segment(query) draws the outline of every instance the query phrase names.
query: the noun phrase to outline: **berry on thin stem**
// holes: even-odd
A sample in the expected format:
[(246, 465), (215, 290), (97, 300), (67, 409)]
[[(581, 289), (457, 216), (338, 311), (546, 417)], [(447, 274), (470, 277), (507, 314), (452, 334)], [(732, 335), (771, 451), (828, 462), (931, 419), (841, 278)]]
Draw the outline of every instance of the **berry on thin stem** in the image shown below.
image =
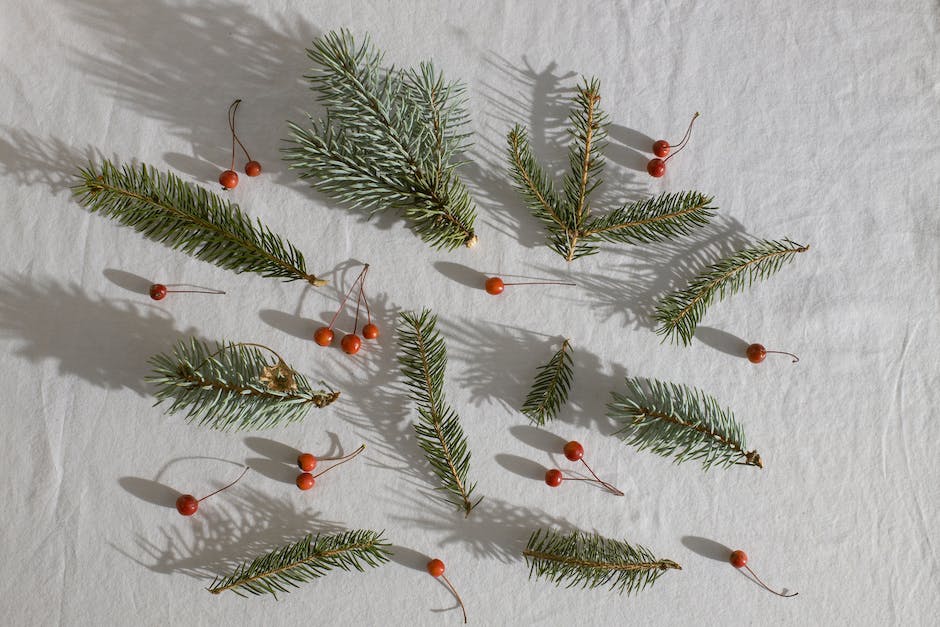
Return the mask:
[(786, 598), (797, 596), (798, 593), (786, 594), (773, 590), (759, 578), (747, 564), (748, 560), (747, 554), (742, 550), (736, 550), (731, 553), (729, 560), (734, 567), (739, 569), (743, 568), (756, 580), (758, 584), (766, 590), (778, 596)]
[(584, 465), (595, 479), (578, 478), (574, 477), (565, 477), (561, 471), (557, 469), (551, 469), (546, 472), (545, 479), (545, 483), (551, 487), (559, 487), (563, 481), (586, 481), (598, 483), (612, 493), (618, 496), (624, 496), (624, 493), (609, 483), (600, 479), (583, 458), (584, 454), (584, 448), (578, 441), (569, 441), (563, 448), (564, 455), (570, 461), (580, 461)]
[(191, 516), (197, 512), (200, 502), (212, 496), (233, 486), (240, 481), (250, 468), (246, 466), (241, 474), (236, 480), (225, 486), (199, 499), (189, 494), (184, 494), (178, 497), (176, 501), (176, 507), (179, 513), (184, 516)]
[(307, 472), (303, 472), (298, 475), (295, 481), (296, 485), (300, 490), (305, 491), (313, 488), (315, 483), (315, 479), (311, 473)]
[(578, 284), (571, 282), (541, 281), (525, 282), (513, 282), (507, 283), (498, 277), (490, 277), (485, 280), (484, 287), (486, 292), (492, 295), (498, 295), (503, 292), (505, 286), (524, 285), (560, 285), (575, 286)]
[[(305, 471), (299, 474), (296, 480), (297, 487), (302, 490), (308, 490), (314, 487), (316, 478), (356, 457), (365, 450), (367, 445), (363, 444), (352, 453), (340, 457), (322, 458), (318, 459), (311, 454), (307, 453), (301, 454), (298, 458), (298, 466)], [(317, 466), (318, 461), (336, 461), (338, 462), (314, 475), (309, 472)]]
[(152, 284), (149, 289), (149, 295), (154, 300), (162, 300), (169, 293), (200, 293), (222, 295), (227, 293), (221, 290), (211, 290), (207, 289), (203, 290), (182, 290), (168, 289), (168, 285), (160, 284)]
[[(328, 326), (320, 327), (314, 332), (314, 339), (317, 344), (321, 346), (329, 346), (332, 342), (334, 338), (333, 326), (346, 303), (357, 284), (361, 285), (369, 268), (369, 264), (364, 264), (364, 266), (343, 297), (337, 310), (329, 322)], [(343, 337), (341, 344), (346, 352), (350, 352), (347, 347), (352, 348), (355, 341), (351, 339), (347, 339), (350, 335)], [(359, 345), (356, 345), (350, 354), (353, 354), (359, 350)], [(362, 297), (362, 291), (360, 286), (360, 300)], [(356, 337), (354, 332), (351, 336)], [(357, 322), (358, 320), (358, 309), (357, 311)], [(360, 340), (357, 336), (355, 339)], [(361, 339), (359, 343), (361, 346)]]
[(791, 353), (783, 351), (772, 351), (766, 350), (764, 346), (758, 343), (754, 343), (749, 345), (746, 350), (746, 355), (749, 361), (755, 364), (763, 362), (767, 354), (782, 354), (792, 357), (792, 363), (796, 363), (799, 362), (799, 358), (795, 355)]
[(465, 625), (467, 622), (467, 616), (464, 604), (456, 589), (444, 573), (445, 571), (445, 565), (442, 560), (436, 558), (429, 561), (427, 565), (427, 570), (433, 577), (442, 579), (455, 597), (462, 610)]
[(300, 469), (306, 472), (310, 472), (317, 466), (318, 460), (315, 456), (309, 453), (303, 453), (297, 457), (297, 464)]
[(693, 116), (685, 134), (674, 152), (670, 155), (672, 146), (666, 140), (658, 140), (653, 145), (653, 152), (657, 157), (648, 161), (647, 170), (650, 175), (657, 178), (662, 177), (666, 171), (666, 162), (685, 147), (690, 139), (692, 127), (699, 114), (697, 111)]

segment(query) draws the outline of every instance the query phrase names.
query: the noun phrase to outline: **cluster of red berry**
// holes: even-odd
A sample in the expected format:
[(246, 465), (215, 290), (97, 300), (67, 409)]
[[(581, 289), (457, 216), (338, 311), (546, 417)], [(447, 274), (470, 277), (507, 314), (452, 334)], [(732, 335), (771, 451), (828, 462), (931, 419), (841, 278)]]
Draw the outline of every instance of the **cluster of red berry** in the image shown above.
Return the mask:
[[(297, 457), (297, 465), (302, 472), (297, 477), (295, 481), (298, 488), (304, 491), (309, 490), (314, 487), (316, 478), (357, 456), (365, 450), (366, 446), (363, 444), (355, 451), (347, 455), (339, 457), (329, 457), (319, 458), (309, 453), (303, 453)], [(319, 461), (336, 461), (338, 462), (314, 475), (311, 473), (317, 466)]]
[(255, 177), (260, 175), (262, 171), (260, 163), (252, 159), (246, 148), (238, 138), (235, 129), (235, 114), (242, 99), (237, 99), (230, 106), (228, 113), (229, 124), (232, 136), (232, 156), (230, 168), (221, 173), (218, 180), (224, 190), (233, 189), (238, 185), (239, 178), (237, 173), (234, 171), (235, 163), (235, 149), (236, 141), (248, 160), (244, 169), (246, 174), (250, 177)]
[(624, 496), (624, 493), (609, 483), (600, 479), (587, 463), (584, 459), (584, 448), (578, 441), (568, 441), (563, 448), (563, 453), (568, 460), (574, 462), (580, 461), (588, 470), (593, 477), (593, 479), (564, 476), (561, 470), (555, 469), (548, 470), (545, 475), (545, 483), (551, 487), (559, 487), (563, 481), (585, 481), (597, 483), (601, 485), (610, 492), (618, 496)]
[(657, 178), (664, 176), (666, 169), (666, 162), (673, 157), (685, 147), (690, 139), (692, 127), (699, 114), (697, 111), (693, 116), (688, 128), (682, 139), (675, 147), (675, 151), (672, 151), (673, 146), (665, 140), (659, 140), (654, 143), (652, 149), (656, 157), (650, 160), (647, 166), (647, 170), (650, 175)]
[(356, 354), (360, 349), (362, 342), (357, 334), (360, 310), (364, 303), (367, 314), (367, 324), (362, 327), (362, 336), (366, 339), (373, 340), (379, 337), (379, 328), (372, 322), (370, 309), (364, 289), (364, 281), (370, 265), (366, 264), (341, 301), (339, 307), (328, 325), (317, 329), (314, 334), (314, 341), (321, 346), (328, 346), (332, 344), (334, 337), (333, 326), (355, 287), (359, 287), (353, 332), (345, 335), (341, 341), (341, 348), (348, 354)]

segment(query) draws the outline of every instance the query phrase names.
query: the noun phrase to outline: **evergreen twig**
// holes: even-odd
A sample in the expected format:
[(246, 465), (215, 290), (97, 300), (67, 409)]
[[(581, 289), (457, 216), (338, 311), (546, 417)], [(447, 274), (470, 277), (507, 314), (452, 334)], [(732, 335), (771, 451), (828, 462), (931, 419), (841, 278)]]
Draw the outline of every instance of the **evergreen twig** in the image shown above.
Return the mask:
[(537, 161), (530, 147), (527, 130), (518, 124), (508, 134), (508, 152), (510, 169), (516, 188), (522, 195), (533, 215), (541, 221), (547, 232), (549, 247), (568, 261), (599, 252), (598, 244), (603, 241), (632, 244), (657, 242), (666, 239), (689, 234), (709, 221), (715, 210), (711, 205), (712, 198), (693, 191), (661, 195), (627, 204), (598, 217), (592, 217), (591, 195), (602, 183), (601, 176), (604, 166), (603, 151), (606, 145), (608, 117), (600, 108), (599, 80), (592, 78), (579, 85), (569, 119), (572, 139), (569, 148), (570, 171), (564, 176), (561, 194), (556, 190), (554, 182)]
[(418, 419), (413, 425), (419, 444), (440, 482), (439, 490), (448, 493), (443, 499), (456, 506), (468, 516), (481, 499), (473, 500), (475, 485), (469, 481), (468, 476), (471, 455), (458, 415), (446, 402), (443, 393), (444, 376), (447, 358), (445, 343), (435, 328), (437, 318), (426, 308), (418, 315), (411, 312), (401, 312), (398, 331), (399, 361), (411, 398), (417, 405)]
[(614, 435), (640, 450), (649, 450), (658, 455), (675, 458), (677, 463), (689, 460), (700, 460), (705, 470), (714, 465), (727, 467), (738, 464), (763, 467), (762, 459), (756, 451), (747, 451), (743, 430), (730, 410), (721, 408), (714, 398), (695, 388), (656, 380), (642, 380), (638, 378), (626, 378), (627, 393), (622, 395), (614, 392), (612, 402), (608, 404), (608, 416), (621, 426)]
[(640, 591), (653, 584), (666, 570), (673, 569), (681, 570), (681, 566), (674, 561), (656, 558), (648, 549), (598, 535), (575, 531), (565, 534), (553, 530), (539, 529), (531, 535), (523, 554), (530, 571), (530, 577), (549, 579), (558, 586), (592, 588), (609, 585), (609, 589), (628, 594)]
[(305, 377), (294, 371), (278, 356), (274, 365), (256, 344), (222, 343), (213, 348), (195, 338), (179, 341), (170, 354), (156, 354), (149, 359), (155, 370), (146, 380), (156, 386), (156, 405), (171, 399), (167, 414), (185, 411), (187, 421), (218, 430), (266, 429), (302, 420), (311, 406), (323, 408), (339, 398), (339, 391), (313, 390)]
[(570, 342), (566, 338), (559, 351), (555, 353), (549, 362), (539, 368), (533, 385), (524, 402), (521, 411), (535, 423), (541, 426), (549, 420), (554, 420), (562, 406), (566, 403), (573, 376)]
[(809, 245), (800, 245), (786, 238), (782, 240), (762, 240), (729, 256), (707, 267), (691, 280), (686, 288), (667, 295), (656, 308), (655, 318), (660, 324), (657, 333), (667, 339), (687, 345), (691, 343), (697, 325), (713, 301), (721, 300), (742, 290), (756, 281), (764, 279), (777, 272), (797, 254), (809, 250)]
[(466, 187), (456, 173), (458, 155), (468, 147), (466, 126), (469, 120), (463, 86), (455, 82), (446, 82), (429, 61), (413, 70), (382, 69), (382, 53), (374, 48), (368, 37), (358, 46), (348, 31), (331, 32), (314, 41), (307, 53), (316, 66), (306, 78), (326, 109), (326, 119), (309, 119), (309, 129), (289, 122), (291, 132), (283, 158), (316, 188), (350, 205), (373, 213), (391, 208), (399, 210), (421, 238), (435, 248), (451, 250), (462, 245), (473, 246), (477, 240), (473, 228), (475, 208)]
[(79, 170), (80, 182), (72, 188), (77, 200), (92, 212), (100, 213), (136, 230), (148, 238), (237, 273), (254, 272), (266, 277), (282, 278), (286, 281), (304, 280), (315, 286), (323, 286), (327, 282), (307, 272), (303, 255), (291, 242), (286, 242), (257, 219), (255, 223), (237, 206), (204, 189), (187, 183), (172, 173), (162, 172), (145, 164), (117, 166), (106, 159), (100, 166), (93, 164)]
[(230, 590), (240, 596), (270, 594), (277, 598), (277, 593), (286, 593), (337, 568), (347, 571), (354, 569), (363, 572), (364, 566), (377, 567), (389, 561), (390, 546), (381, 533), (369, 530), (353, 530), (334, 535), (325, 536), (308, 534), (305, 538), (277, 549), (250, 562), (244, 562), (229, 575), (216, 577), (207, 590), (215, 595)]

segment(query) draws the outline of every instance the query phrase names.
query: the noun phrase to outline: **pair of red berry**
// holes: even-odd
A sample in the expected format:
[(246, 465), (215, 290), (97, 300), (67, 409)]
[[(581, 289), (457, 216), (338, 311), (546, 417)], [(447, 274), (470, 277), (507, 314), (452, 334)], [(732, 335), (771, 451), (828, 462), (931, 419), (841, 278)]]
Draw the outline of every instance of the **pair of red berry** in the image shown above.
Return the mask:
[(575, 462), (580, 461), (588, 470), (595, 479), (571, 477), (565, 477), (561, 471), (557, 469), (551, 469), (546, 472), (545, 477), (545, 483), (551, 487), (559, 487), (563, 481), (585, 481), (598, 483), (612, 493), (618, 496), (624, 496), (624, 493), (609, 483), (600, 479), (590, 467), (584, 459), (584, 448), (578, 441), (568, 441), (563, 448), (563, 453), (568, 460)]
[(260, 175), (262, 171), (260, 163), (252, 159), (246, 148), (238, 138), (235, 129), (235, 114), (242, 99), (237, 99), (230, 106), (228, 113), (228, 119), (230, 128), (232, 135), (232, 157), (230, 169), (223, 171), (220, 175), (218, 180), (222, 187), (226, 190), (235, 188), (238, 184), (239, 179), (238, 174), (234, 171), (235, 163), (235, 146), (236, 142), (241, 148), (248, 160), (244, 168), (246, 174), (250, 177), (255, 177)]
[[(316, 478), (322, 475), (336, 467), (352, 459), (364, 451), (366, 447), (364, 443), (355, 451), (347, 455), (339, 457), (319, 458), (309, 453), (303, 453), (298, 456), (297, 460), (297, 464), (302, 472), (297, 477), (295, 481), (298, 488), (303, 491), (309, 490), (314, 487)], [(315, 475), (311, 473), (317, 466), (319, 461), (337, 461), (337, 463), (323, 470)]]
[(671, 144), (665, 140), (658, 140), (652, 145), (652, 150), (656, 157), (650, 160), (647, 166), (647, 170), (650, 175), (657, 178), (664, 176), (666, 169), (666, 162), (685, 147), (690, 139), (692, 127), (699, 114), (697, 111), (693, 116), (685, 134), (673, 153)]
[(341, 301), (339, 307), (330, 322), (328, 326), (317, 328), (314, 334), (314, 340), (318, 345), (326, 347), (331, 345), (334, 339), (333, 326), (357, 283), (359, 287), (353, 333), (345, 334), (341, 341), (341, 348), (348, 354), (355, 354), (360, 350), (362, 342), (357, 334), (360, 310), (363, 303), (366, 309), (368, 322), (362, 329), (362, 335), (365, 339), (374, 340), (379, 337), (379, 328), (371, 321), (371, 312), (364, 289), (364, 281), (370, 266), (366, 264)]
[(234, 481), (210, 494), (199, 499), (190, 494), (183, 494), (178, 497), (176, 501), (176, 508), (179, 513), (184, 516), (192, 516), (197, 512), (200, 502), (212, 496), (233, 486), (241, 480), (250, 468), (246, 466), (240, 476)]

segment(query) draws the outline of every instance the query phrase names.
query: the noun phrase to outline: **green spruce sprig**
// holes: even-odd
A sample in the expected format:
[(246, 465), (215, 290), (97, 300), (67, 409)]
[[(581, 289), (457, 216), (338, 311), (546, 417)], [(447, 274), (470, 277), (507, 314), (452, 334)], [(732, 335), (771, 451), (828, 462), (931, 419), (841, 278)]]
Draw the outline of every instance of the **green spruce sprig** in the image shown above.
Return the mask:
[(250, 562), (244, 562), (229, 575), (217, 577), (206, 590), (216, 595), (229, 590), (240, 596), (270, 594), (277, 598), (277, 593), (286, 593), (328, 573), (334, 569), (364, 571), (364, 566), (377, 567), (389, 561), (390, 546), (381, 533), (369, 530), (353, 530), (330, 536), (308, 535), (300, 540), (277, 549)]
[[(154, 355), (149, 360), (153, 367), (153, 374), (145, 379), (156, 386), (156, 405), (168, 400), (167, 415), (185, 411), (188, 422), (219, 430), (263, 429), (285, 425), (301, 420), (312, 406), (323, 408), (339, 398), (339, 391), (314, 390), (305, 377), (292, 369), (274, 352), (260, 345), (248, 343), (219, 343), (213, 347), (195, 338), (178, 341), (171, 353)], [(262, 349), (274, 354), (276, 361), (270, 364), (271, 358)]]
[(526, 562), (530, 570), (530, 577), (549, 579), (557, 586), (592, 588), (608, 585), (610, 590), (628, 594), (640, 591), (653, 584), (666, 570), (673, 569), (681, 570), (681, 566), (675, 562), (667, 559), (658, 559), (645, 547), (632, 545), (626, 542), (577, 531), (566, 534), (551, 530), (539, 529), (532, 534), (523, 553)]
[(704, 316), (712, 302), (722, 300), (777, 272), (797, 254), (807, 252), (809, 245), (800, 245), (786, 238), (782, 240), (762, 240), (729, 256), (707, 267), (691, 280), (686, 288), (667, 295), (656, 308), (655, 318), (660, 324), (656, 333), (675, 342), (681, 341), (685, 345), (690, 344), (698, 323)]
[(712, 198), (693, 191), (661, 195), (624, 205), (598, 217), (592, 216), (591, 195), (601, 184), (604, 165), (603, 151), (606, 145), (608, 118), (599, 107), (600, 97), (599, 80), (592, 78), (579, 85), (569, 117), (571, 140), (568, 153), (570, 170), (564, 177), (561, 192), (557, 191), (554, 182), (537, 161), (530, 146), (527, 129), (517, 124), (508, 134), (508, 153), (510, 170), (516, 188), (522, 195), (532, 214), (541, 221), (547, 231), (549, 247), (568, 261), (598, 252), (600, 242), (636, 244), (657, 242), (666, 239), (689, 234), (709, 221), (716, 210), (711, 206)]
[(315, 286), (324, 286), (327, 282), (307, 272), (303, 255), (293, 244), (285, 241), (258, 220), (254, 222), (237, 206), (204, 189), (188, 184), (172, 173), (162, 172), (145, 164), (138, 165), (126, 164), (118, 167), (106, 159), (101, 165), (91, 164), (79, 171), (79, 182), (72, 189), (78, 201), (93, 213), (99, 213), (135, 230), (150, 239), (237, 273), (252, 272), (289, 281), (304, 280)]
[(621, 427), (613, 434), (639, 450), (647, 450), (665, 457), (673, 457), (677, 463), (689, 460), (700, 460), (705, 470), (713, 466), (749, 465), (763, 468), (762, 458), (755, 450), (748, 451), (743, 430), (730, 410), (721, 408), (714, 398), (695, 388), (656, 380), (644, 380), (637, 378), (626, 378), (627, 394), (612, 393), (613, 400), (608, 405), (607, 415)]
[(475, 207), (466, 187), (457, 174), (458, 155), (468, 148), (468, 116), (463, 85), (445, 80), (429, 61), (415, 69), (403, 70), (381, 68), (383, 54), (374, 48), (368, 37), (358, 46), (348, 31), (332, 32), (314, 41), (307, 53), (316, 66), (306, 78), (327, 112), (324, 120), (309, 119), (309, 129), (289, 122), (291, 132), (283, 158), (317, 189), (350, 205), (373, 213), (391, 208), (399, 210), (420, 237), (434, 248), (451, 250), (462, 245), (472, 247), (478, 241), (473, 229)]
[(444, 499), (455, 506), (467, 516), (483, 497), (473, 500), (475, 485), (468, 480), (471, 453), (457, 413), (447, 403), (443, 394), (444, 377), (447, 358), (445, 343), (436, 329), (437, 317), (425, 308), (419, 315), (408, 311), (400, 313), (398, 333), (399, 361), (411, 399), (416, 403), (419, 418), (413, 425), (418, 442), (440, 483), (439, 490), (447, 493)]
[(524, 402), (521, 411), (535, 423), (541, 426), (550, 420), (554, 420), (562, 407), (567, 401), (569, 391), (573, 377), (573, 373), (570, 341), (565, 339), (559, 351), (555, 353), (548, 363), (539, 367), (534, 383)]

